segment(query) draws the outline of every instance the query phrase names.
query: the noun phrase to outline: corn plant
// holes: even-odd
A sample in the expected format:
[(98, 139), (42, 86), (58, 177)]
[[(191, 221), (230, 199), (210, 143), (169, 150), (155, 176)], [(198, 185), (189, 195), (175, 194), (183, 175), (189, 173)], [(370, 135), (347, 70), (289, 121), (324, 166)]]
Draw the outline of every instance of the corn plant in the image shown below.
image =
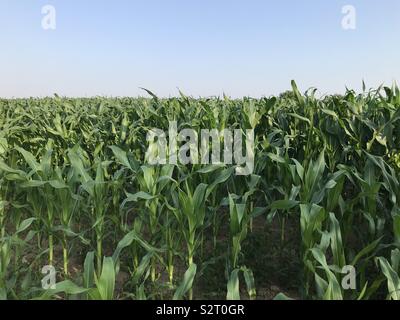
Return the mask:
[[(297, 288), (298, 293), (282, 292), (276, 299), (298, 298), (309, 299), (397, 299), (397, 252), (400, 247), (400, 89), (395, 85), (362, 91), (346, 90), (343, 94), (320, 96), (315, 88), (302, 92), (293, 80), (291, 90), (274, 97), (231, 99), (227, 97), (193, 98), (180, 93), (178, 97), (160, 98), (147, 89), (142, 92), (150, 98), (67, 98), (56, 95), (48, 98), (0, 99), (0, 297), (10, 299), (149, 299), (242, 298), (240, 288), (245, 285), (251, 300), (261, 293), (255, 286), (282, 280), (264, 270), (282, 270), (275, 265), (284, 260), (291, 275), (300, 275), (276, 284), (282, 288)], [(199, 164), (166, 163), (151, 166), (147, 160), (160, 152), (147, 142), (147, 133), (156, 127), (167, 131), (170, 122), (176, 123), (178, 131), (191, 128), (200, 133), (202, 129), (254, 131), (254, 170), (247, 176), (236, 176), (235, 163)], [(57, 288), (45, 290), (38, 287), (41, 275), (37, 268), (49, 263), (59, 270)], [(356, 269), (357, 289), (345, 291), (341, 286), (344, 276), (342, 270), (350, 266)], [(167, 158), (175, 155), (170, 143), (174, 133), (168, 131)], [(126, 278), (117, 290), (117, 274)], [(181, 148), (186, 141), (178, 141), (176, 148)], [(218, 155), (225, 156), (225, 145)], [(257, 259), (250, 258), (256, 249)]]
[(388, 292), (388, 299), (396, 300), (400, 300), (400, 280), (399, 273), (400, 253), (399, 249), (391, 251), (391, 263), (385, 258), (381, 257), (377, 258), (381, 269), (387, 280)]

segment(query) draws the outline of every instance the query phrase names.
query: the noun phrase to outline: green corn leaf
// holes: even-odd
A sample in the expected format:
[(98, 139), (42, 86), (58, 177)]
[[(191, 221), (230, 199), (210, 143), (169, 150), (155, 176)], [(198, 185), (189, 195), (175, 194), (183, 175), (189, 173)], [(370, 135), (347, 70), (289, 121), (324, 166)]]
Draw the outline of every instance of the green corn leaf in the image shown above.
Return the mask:
[(233, 270), (230, 276), (227, 286), (227, 300), (233, 300), (237, 301), (242, 299), (240, 297), (239, 286), (239, 274), (240, 270), (238, 269), (234, 269), (236, 270)]
[(189, 267), (187, 271), (185, 272), (184, 277), (182, 282), (176, 290), (173, 297), (173, 300), (181, 300), (193, 286), (193, 282), (196, 274), (197, 269), (197, 265), (193, 263)]

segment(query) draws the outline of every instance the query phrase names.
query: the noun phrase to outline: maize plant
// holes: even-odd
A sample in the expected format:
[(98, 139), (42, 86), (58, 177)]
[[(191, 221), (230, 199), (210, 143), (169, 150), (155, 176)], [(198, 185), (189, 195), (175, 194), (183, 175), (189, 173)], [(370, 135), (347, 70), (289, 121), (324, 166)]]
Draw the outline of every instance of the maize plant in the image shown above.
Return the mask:
[[(275, 97), (232, 99), (228, 97), (193, 98), (180, 93), (179, 97), (161, 98), (147, 89), (148, 98), (68, 98), (57, 96), (45, 98), (15, 99), (0, 99), (0, 299), (7, 299), (242, 299), (316, 299), (337, 300), (398, 299), (400, 234), (400, 89), (395, 85), (358, 93), (348, 89), (344, 94), (319, 97), (316, 88), (302, 92), (293, 80), (291, 90)], [(57, 273), (55, 288), (42, 286), (42, 267), (52, 265)], [(254, 156), (250, 172), (235, 160), (245, 158), (237, 151), (228, 154), (235, 146)], [(164, 150), (149, 141), (149, 132), (165, 132), (157, 138), (167, 143)], [(251, 147), (242, 139), (231, 141), (235, 137), (242, 137), (251, 129)], [(199, 139), (203, 130), (220, 134)], [(185, 136), (184, 129), (192, 129), (197, 134)], [(156, 165), (148, 160), (162, 157), (166, 157)], [(190, 156), (202, 161), (179, 161)], [(280, 292), (262, 295), (277, 287)], [(236, 133), (231, 140), (225, 131)], [(197, 142), (188, 147), (192, 139)]]

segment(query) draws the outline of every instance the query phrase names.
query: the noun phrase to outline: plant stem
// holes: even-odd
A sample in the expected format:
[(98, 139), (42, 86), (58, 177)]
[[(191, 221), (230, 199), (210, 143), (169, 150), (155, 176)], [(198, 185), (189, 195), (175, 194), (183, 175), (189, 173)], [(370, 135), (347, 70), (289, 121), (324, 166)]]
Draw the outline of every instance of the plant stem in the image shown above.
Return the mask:
[(65, 276), (68, 276), (68, 257), (67, 240), (65, 235), (64, 233), (63, 246), (63, 254), (64, 268), (64, 272)]
[(53, 242), (53, 236), (51, 233), (49, 236), (49, 265), (52, 266), (53, 264), (53, 257), (54, 253)]
[(152, 257), (151, 266), (151, 281), (154, 283), (156, 280), (156, 262), (154, 257)]
[(4, 211), (2, 208), (0, 211), (0, 220), (1, 234), (1, 238), (4, 238), (5, 237), (5, 233), (4, 218)]
[[(253, 233), (253, 218), (254, 217), (250, 216), (250, 232)], [(250, 213), (254, 212), (253, 211), (254, 204), (255, 203), (251, 202), (250, 207)]]
[(63, 250), (64, 266), (64, 272), (65, 276), (68, 276), (68, 257), (67, 248), (64, 247)]
[[(193, 255), (191, 252), (189, 255), (188, 261), (189, 267), (193, 264)], [(189, 297), (188, 297), (190, 301), (193, 300), (193, 289), (192, 286), (189, 290)]]
[(102, 243), (101, 238), (98, 234), (97, 237), (97, 269), (98, 277), (102, 276), (101, 275), (102, 263)]
[(171, 265), (169, 267), (169, 281), (171, 285), (173, 285), (174, 273), (174, 267), (175, 266)]

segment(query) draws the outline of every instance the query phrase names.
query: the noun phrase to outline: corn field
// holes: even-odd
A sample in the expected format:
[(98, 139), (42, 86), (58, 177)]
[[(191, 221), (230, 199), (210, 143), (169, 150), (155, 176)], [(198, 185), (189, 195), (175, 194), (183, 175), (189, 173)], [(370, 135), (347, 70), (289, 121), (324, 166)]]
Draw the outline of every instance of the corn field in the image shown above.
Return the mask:
[[(279, 96), (259, 99), (195, 98), (184, 96), (162, 100), (150, 92), (151, 98), (53, 98), (0, 100), (0, 299), (18, 300), (35, 299), (121, 300), (216, 299), (282, 299), (337, 300), (400, 299), (400, 91), (397, 86), (380, 88), (359, 94), (349, 89), (344, 95), (318, 97), (315, 89), (301, 93), (293, 81), (291, 90)], [(255, 171), (249, 176), (237, 176), (233, 165), (148, 165), (144, 160), (148, 149), (147, 134), (152, 128), (167, 129), (169, 121), (176, 121), (179, 129), (252, 129), (255, 133)], [(56, 272), (54, 285), (43, 286), (43, 266), (53, 267)]]

